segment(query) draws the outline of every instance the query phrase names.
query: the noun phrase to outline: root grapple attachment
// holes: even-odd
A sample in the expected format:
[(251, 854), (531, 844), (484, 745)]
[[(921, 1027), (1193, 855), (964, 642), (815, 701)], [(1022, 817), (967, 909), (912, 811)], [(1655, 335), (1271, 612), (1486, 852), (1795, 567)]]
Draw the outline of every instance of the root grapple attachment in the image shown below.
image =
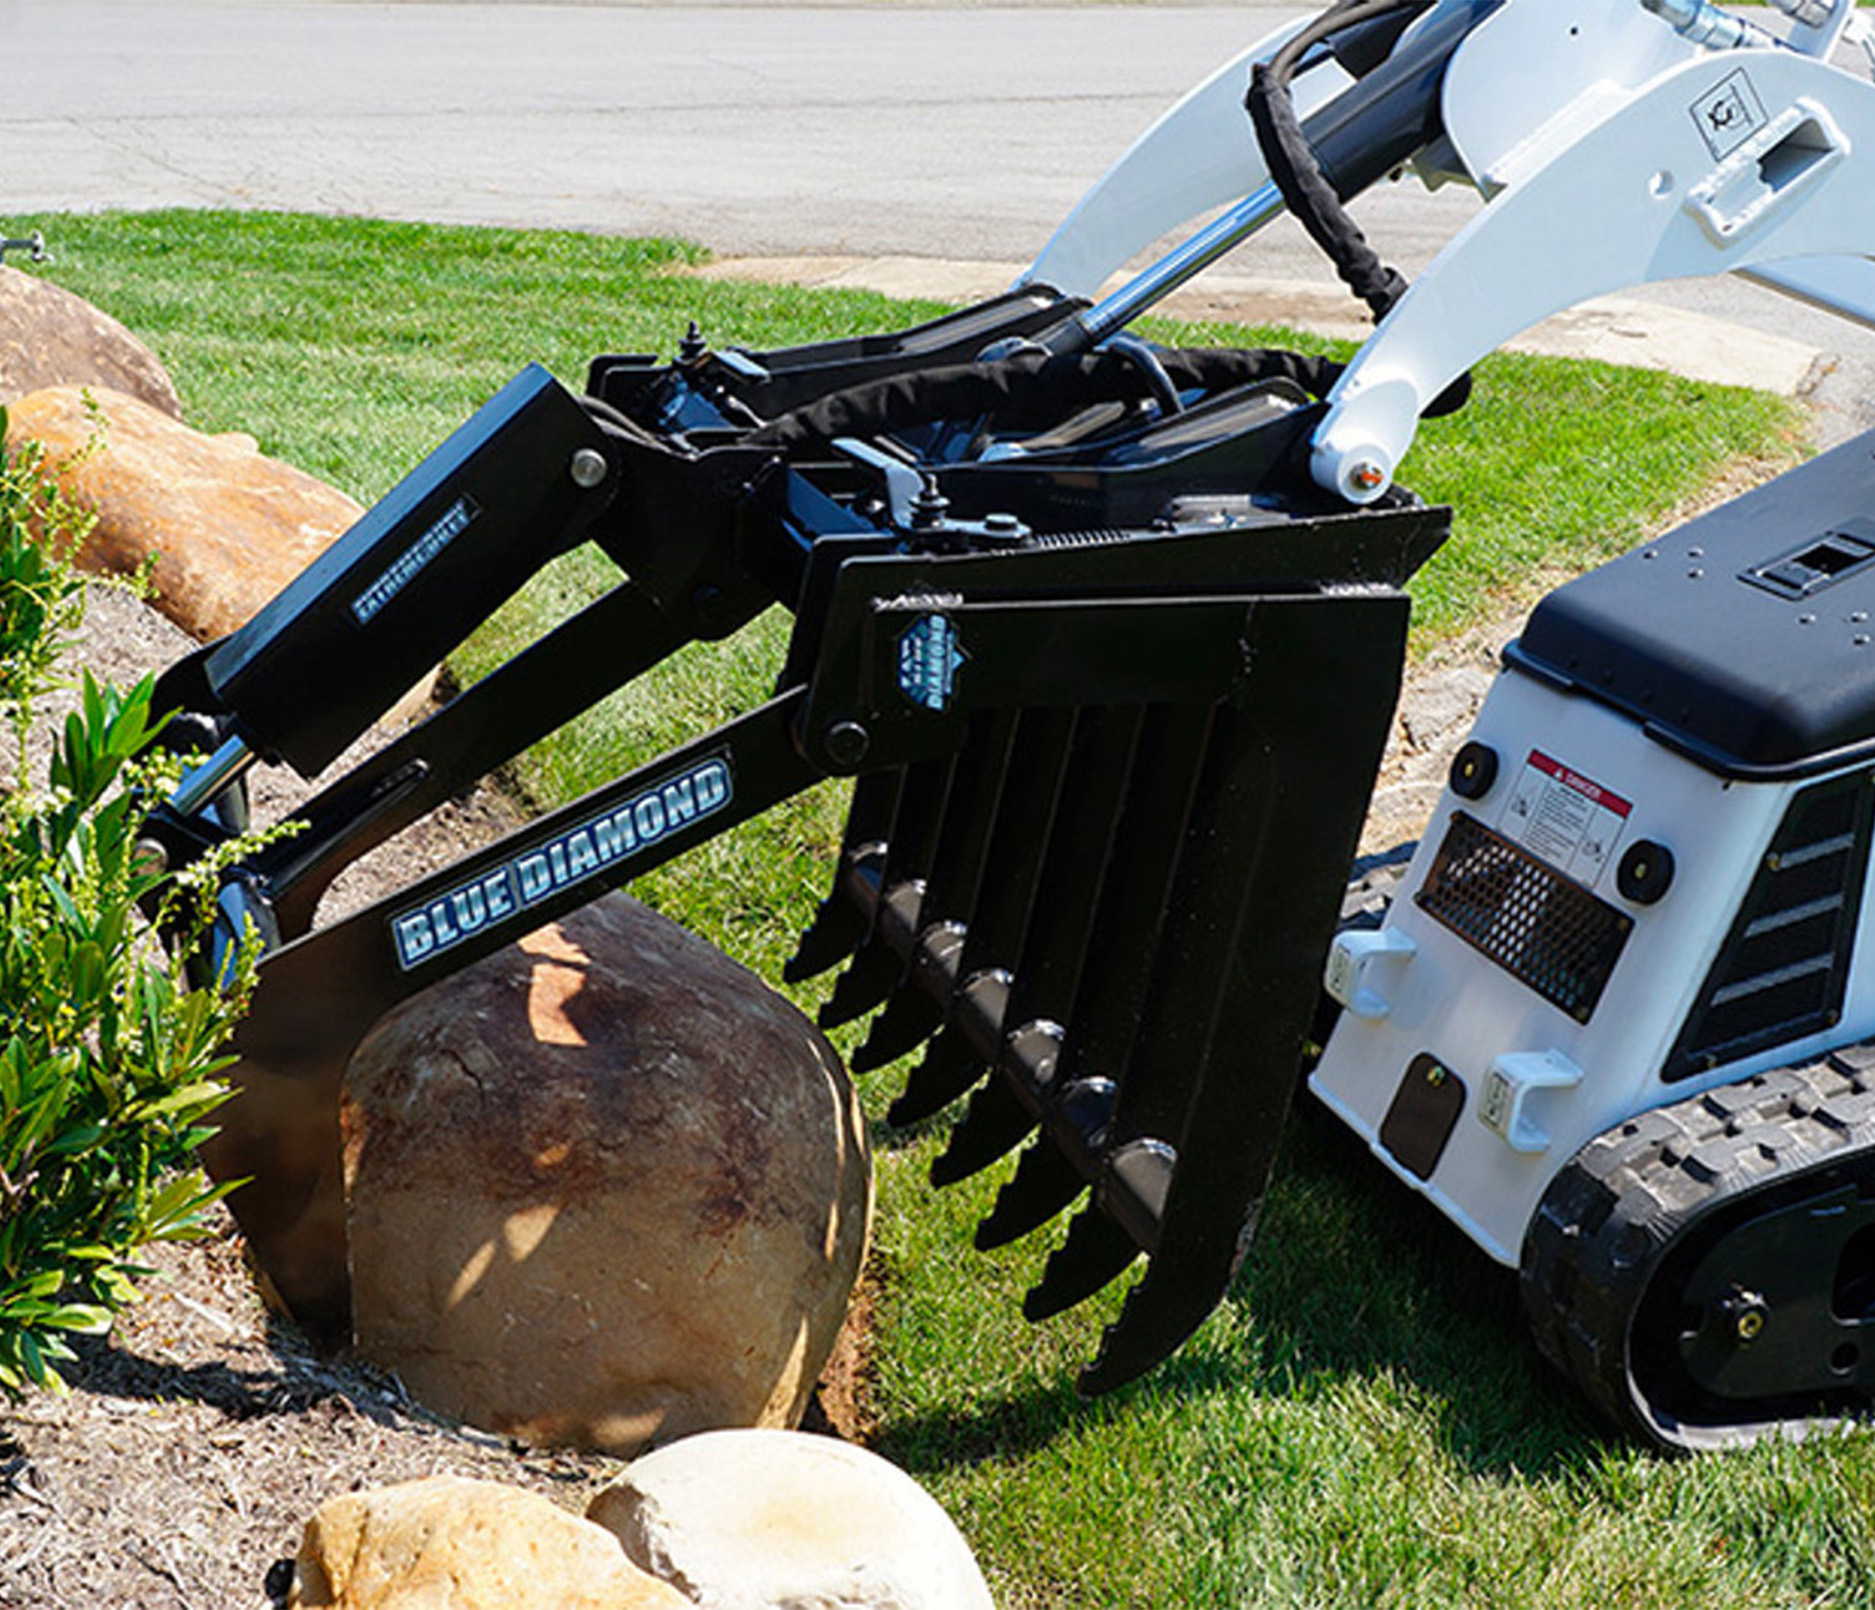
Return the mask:
[[(1308, 364), (1245, 353), (959, 359), (1063, 316), (1052, 294), (1031, 289), (895, 336), (754, 355), (688, 345), (678, 361), (598, 359), (581, 400), (535, 369), (522, 374), (251, 625), (172, 669), (158, 691), (182, 738), (210, 755), (156, 820), (173, 862), (202, 854), (245, 817), (239, 773), (257, 755), (316, 773), (545, 560), (589, 539), (623, 571), (617, 586), (303, 805), (297, 833), (241, 861), (223, 884), (223, 941), (251, 924), (266, 945), (255, 1008), (237, 1037), (239, 1087), (210, 1156), (264, 1270), (310, 1329), (343, 1337), (350, 1311), (336, 1115), (345, 1066), (363, 1033), (396, 1001), (824, 777), (856, 778), (834, 884), (788, 970), (794, 980), (842, 966), (822, 1021), (874, 1017), (853, 1061), (864, 1072), (924, 1047), (890, 1115), (913, 1123), (970, 1097), (932, 1174), (945, 1184), (1026, 1147), (977, 1237), (993, 1248), (1081, 1203), (1025, 1308), (1037, 1320), (1083, 1300), (1145, 1254), (1148, 1265), (1081, 1386), (1098, 1392), (1133, 1378), (1175, 1349), (1221, 1298), (1245, 1251), (1315, 1007), (1318, 977), (1397, 691), (1408, 609), (1401, 585), (1444, 537), (1445, 517), (1402, 494), (1354, 511), (1312, 488), (1295, 453), (1318, 409), (1294, 379)], [(770, 701), (360, 913), (318, 926), (318, 898), (342, 865), (686, 642), (728, 634), (777, 601), (796, 619)]]
[[(1315, 994), (1314, 982), (1390, 711), (1406, 616), (1398, 597), (1285, 595), (1272, 590), (1069, 608), (1055, 600), (1004, 618), (1009, 630), (1056, 643), (1069, 623), (1090, 633), (1072, 657), (1090, 667), (1116, 649), (1134, 659), (1048, 701), (973, 713), (954, 753), (860, 778), (834, 888), (788, 972), (795, 978), (847, 961), (821, 1019), (832, 1026), (878, 1008), (853, 1066), (874, 1069), (926, 1044), (890, 1117), (908, 1124), (970, 1096), (931, 1172), (936, 1185), (959, 1181), (1028, 1143), (976, 1238), (985, 1249), (1015, 1240), (1086, 1196), (1024, 1308), (1037, 1321), (1082, 1301), (1147, 1253), (1150, 1264), (1080, 1385), (1094, 1393), (1131, 1379), (1178, 1345), (1217, 1302), (1242, 1257), (1279, 1135)], [(1178, 557), (1147, 540), (1137, 555), (1176, 589)]]

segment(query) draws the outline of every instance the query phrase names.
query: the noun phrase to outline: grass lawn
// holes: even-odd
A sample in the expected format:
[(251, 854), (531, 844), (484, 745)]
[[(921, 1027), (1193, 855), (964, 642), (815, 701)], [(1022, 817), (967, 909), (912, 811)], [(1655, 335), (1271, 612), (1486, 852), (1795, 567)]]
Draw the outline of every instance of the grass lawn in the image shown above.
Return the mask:
[[(1051, 1238), (985, 1257), (966, 1247), (1001, 1173), (937, 1194), (922, 1182), (943, 1121), (909, 1137), (878, 1131), (878, 1447), (936, 1493), (974, 1541), (1003, 1606), (1856, 1605), (1875, 1602), (1875, 1442), (1860, 1434), (1700, 1460), (1664, 1460), (1609, 1438), (1540, 1367), (1517, 1324), (1514, 1284), (1390, 1182), (1322, 1119), (1292, 1122), (1255, 1249), (1231, 1297), (1173, 1362), (1133, 1389), (1084, 1407), (1068, 1385), (1118, 1303), (1113, 1294), (1035, 1330), (1018, 1313)], [(266, 448), (368, 499), (381, 492), (528, 358), (577, 385), (592, 352), (671, 349), (693, 315), (717, 338), (767, 345), (908, 323), (933, 311), (863, 295), (700, 284), (672, 273), (690, 254), (671, 244), (289, 217), (175, 213), (11, 220), (44, 228), (60, 260), (48, 275), (112, 311), (159, 351), (200, 428), (251, 430)], [(1473, 407), (1427, 428), (1401, 479), (1459, 509), (1456, 538), (1416, 585), (1422, 647), (1531, 598), (1547, 578), (1623, 548), (1737, 462), (1787, 457), (1797, 424), (1786, 405), (1754, 394), (1559, 360), (1497, 358), (1482, 366)], [(840, 790), (827, 786), (642, 882), (637, 891), (773, 979), (819, 894), (841, 821)], [(729, 645), (683, 655), (525, 761), (524, 782), (555, 799), (765, 696), (787, 626), (769, 616)], [(467, 677), (534, 633), (542, 611), (595, 585), (600, 563), (576, 554), (471, 644), (457, 667)], [(1155, 335), (1196, 342), (1259, 340), (1257, 333), (1158, 326)], [(895, 1070), (865, 1081), (875, 1113), (899, 1086)]]

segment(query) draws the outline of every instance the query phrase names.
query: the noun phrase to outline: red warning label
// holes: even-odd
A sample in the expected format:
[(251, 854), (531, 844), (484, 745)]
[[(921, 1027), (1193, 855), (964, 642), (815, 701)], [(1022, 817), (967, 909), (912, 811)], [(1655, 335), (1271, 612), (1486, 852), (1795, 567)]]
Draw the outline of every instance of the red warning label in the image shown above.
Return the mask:
[(1633, 807), (1633, 803), (1541, 751), (1531, 750), (1512, 791), (1499, 829), (1532, 853), (1580, 882), (1592, 884), (1612, 855)]

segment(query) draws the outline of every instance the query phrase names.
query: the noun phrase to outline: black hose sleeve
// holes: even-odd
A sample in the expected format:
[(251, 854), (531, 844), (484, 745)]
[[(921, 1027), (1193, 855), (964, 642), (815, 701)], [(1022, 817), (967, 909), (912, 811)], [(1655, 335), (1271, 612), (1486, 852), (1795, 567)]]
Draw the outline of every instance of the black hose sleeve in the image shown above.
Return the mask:
[(1291, 213), (1333, 263), (1339, 276), (1380, 320), (1406, 290), (1405, 278), (1382, 262), (1323, 175), (1310, 149), (1286, 86), (1268, 63), (1255, 64), (1246, 105), (1266, 164)]
[[(1034, 350), (990, 362), (943, 366), (878, 380), (832, 393), (778, 418), (742, 437), (744, 445), (788, 450), (849, 437), (891, 432), (943, 420), (991, 415), (1007, 429), (1047, 428), (1078, 407), (1151, 395), (1151, 378), (1134, 362), (1111, 351), (1057, 355)], [(1198, 388), (1210, 392), (1276, 378), (1288, 379), (1318, 399), (1330, 390), (1344, 366), (1326, 358), (1274, 350), (1168, 349), (1157, 354), (1166, 373), (1180, 389)]]

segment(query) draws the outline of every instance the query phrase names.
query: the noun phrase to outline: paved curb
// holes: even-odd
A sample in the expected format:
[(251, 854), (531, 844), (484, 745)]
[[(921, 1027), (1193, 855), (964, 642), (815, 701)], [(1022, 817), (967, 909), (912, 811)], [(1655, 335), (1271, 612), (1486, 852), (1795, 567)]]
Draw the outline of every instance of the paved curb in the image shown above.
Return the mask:
[[(1747, 386), (1791, 396), (1807, 393), (1830, 360), (1820, 348), (1701, 315), (1632, 298), (1596, 298), (1547, 320), (1507, 344), (1507, 350), (1598, 361), (1663, 371), (1712, 384)], [(891, 256), (789, 256), (721, 259), (696, 271), (700, 278), (723, 281), (864, 289), (893, 296), (954, 302), (981, 299), (1006, 288), (1022, 269), (1022, 264)], [(1160, 311), (1188, 321), (1280, 326), (1347, 340), (1360, 340), (1372, 329), (1356, 302), (1336, 287), (1312, 283), (1211, 274), (1165, 298)]]

